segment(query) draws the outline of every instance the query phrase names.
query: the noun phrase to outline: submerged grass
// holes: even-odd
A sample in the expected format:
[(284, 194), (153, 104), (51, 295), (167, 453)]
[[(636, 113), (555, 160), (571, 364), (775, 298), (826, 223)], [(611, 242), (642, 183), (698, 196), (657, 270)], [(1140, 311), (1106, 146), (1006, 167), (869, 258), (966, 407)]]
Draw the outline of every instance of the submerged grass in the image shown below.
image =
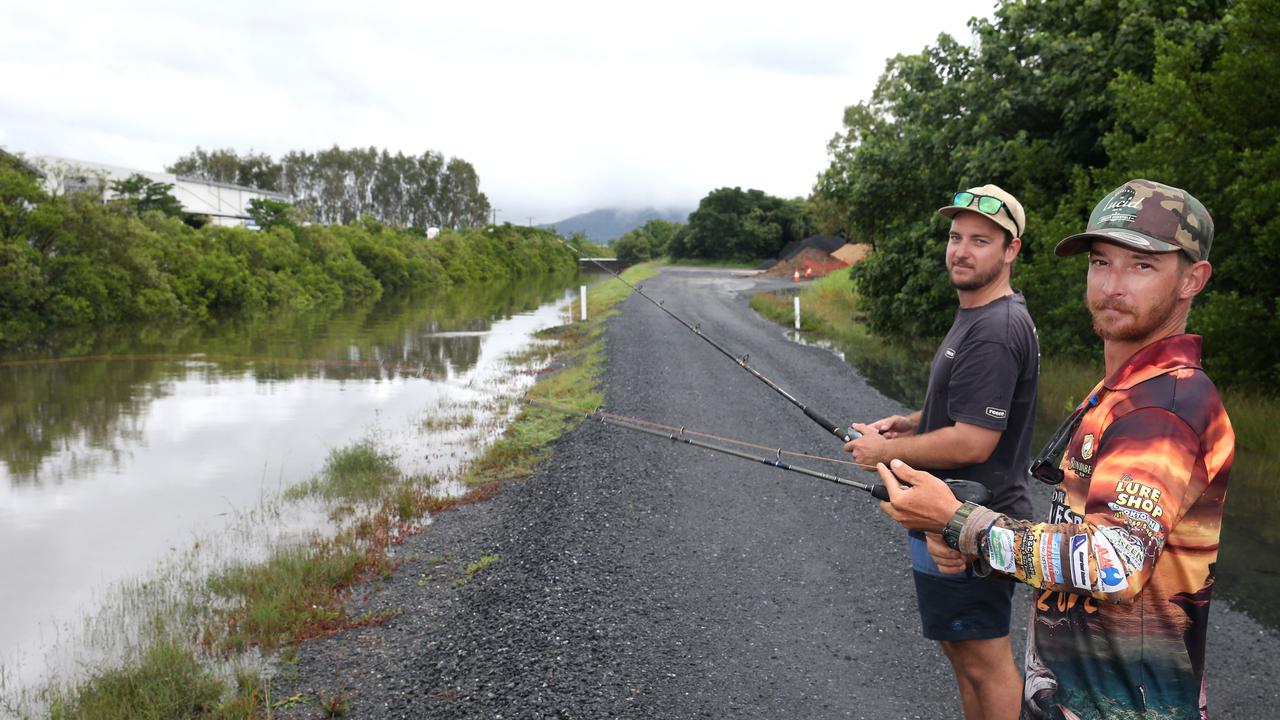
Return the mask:
[[(253, 647), (268, 651), (343, 628), (381, 623), (397, 613), (348, 618), (344, 603), (349, 587), (363, 580), (387, 575), (396, 569), (389, 548), (419, 529), (416, 519), (493, 496), (503, 480), (529, 475), (550, 452), (549, 444), (577, 422), (575, 417), (523, 404), (506, 430), (463, 473), (470, 492), (457, 498), (433, 494), (431, 479), (403, 476), (394, 459), (371, 440), (333, 451), (317, 477), (284, 493), (288, 499), (321, 498), (346, 510), (347, 522), (332, 538), (277, 548), (265, 561), (240, 563), (211, 575), (190, 605), (204, 613), (194, 644), (158, 630), (144, 641), (137, 661), (95, 674), (73, 687), (49, 690), (45, 698), (54, 720), (92, 720), (192, 718), (202, 720), (270, 718), (273, 707), (308, 701), (297, 696), (271, 704), (268, 678), (256, 671), (237, 670), (232, 679), (211, 671), (203, 658), (235, 656)], [(543, 341), (517, 360), (551, 362), (528, 395), (583, 412), (598, 408), (604, 398), (597, 388), (605, 351), (603, 337), (604, 322), (631, 290), (613, 278), (594, 285), (588, 296), (590, 318), (539, 333)], [(347, 713), (348, 697), (319, 698), (320, 709), (329, 718)], [(494, 553), (465, 566), (464, 583), (500, 560)], [(634, 283), (657, 272), (654, 262), (630, 268), (622, 276)], [(475, 421), (462, 418), (440, 429), (469, 425)]]
[(326, 500), (367, 501), (381, 496), (386, 488), (400, 479), (400, 472), (396, 465), (394, 455), (383, 451), (371, 440), (365, 440), (348, 447), (332, 450), (320, 474), (308, 482), (287, 489), (284, 494), (286, 499), (300, 499), (309, 495), (321, 497)]
[(139, 660), (123, 667), (102, 673), (51, 703), (49, 717), (53, 720), (118, 720), (125, 718), (144, 720), (170, 720), (174, 718), (206, 718), (210, 719), (258, 717), (267, 699), (264, 685), (257, 682), (239, 682), (235, 690), (229, 692), (222, 679), (207, 669), (187, 644), (169, 637), (161, 637), (152, 642)]

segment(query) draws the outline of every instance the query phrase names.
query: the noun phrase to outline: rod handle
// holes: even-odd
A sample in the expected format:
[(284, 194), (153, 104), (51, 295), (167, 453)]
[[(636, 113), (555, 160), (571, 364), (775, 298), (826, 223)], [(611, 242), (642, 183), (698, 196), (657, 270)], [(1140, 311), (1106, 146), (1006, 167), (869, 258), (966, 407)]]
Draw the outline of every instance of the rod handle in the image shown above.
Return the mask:
[[(978, 482), (968, 480), (946, 479), (944, 480), (956, 498), (962, 502), (972, 502), (979, 505), (985, 505), (991, 500), (991, 494), (989, 488)], [(888, 501), (889, 497), (887, 489), (882, 483), (872, 486), (871, 495), (882, 501)]]
[(859, 438), (862, 435), (851, 429), (841, 427), (840, 425), (834, 424), (817, 412), (807, 406), (803, 406), (803, 412), (813, 420), (831, 432), (845, 442)]

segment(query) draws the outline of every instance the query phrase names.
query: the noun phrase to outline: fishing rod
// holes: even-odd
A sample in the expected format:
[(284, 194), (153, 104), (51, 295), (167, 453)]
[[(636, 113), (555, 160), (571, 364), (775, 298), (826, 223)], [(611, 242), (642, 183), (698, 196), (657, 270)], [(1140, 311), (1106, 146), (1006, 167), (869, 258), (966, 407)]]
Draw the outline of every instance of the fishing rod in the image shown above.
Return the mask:
[(699, 325), (692, 325), (668, 309), (660, 302), (647, 295), (641, 288), (623, 279), (620, 274), (610, 269), (595, 259), (585, 257), (564, 239), (556, 237), (581, 260), (588, 260), (618, 280), (695, 334), (798, 408), (825, 430), (846, 442), (859, 438), (862, 434), (850, 428), (844, 428), (832, 422), (801, 401), (748, 364), (749, 353), (737, 357), (701, 331)]
[[(775, 449), (772, 456), (760, 456), (696, 439), (692, 436), (711, 438), (724, 442), (756, 448), (765, 447), (752, 443), (688, 430), (684, 427), (678, 428), (640, 419), (600, 411), (586, 412), (558, 406), (531, 398), (529, 404), (569, 415), (580, 415), (609, 425), (647, 434), (756, 462), (779, 469), (805, 475), (867, 492), (879, 500), (889, 501), (887, 488), (881, 483), (870, 484), (787, 463), (782, 460), (782, 454), (801, 456), (817, 460), (852, 465), (866, 471), (875, 472), (875, 467), (859, 463), (832, 459)], [(971, 481), (948, 479), (944, 481), (958, 500), (984, 505), (990, 500), (990, 490), (983, 484)]]

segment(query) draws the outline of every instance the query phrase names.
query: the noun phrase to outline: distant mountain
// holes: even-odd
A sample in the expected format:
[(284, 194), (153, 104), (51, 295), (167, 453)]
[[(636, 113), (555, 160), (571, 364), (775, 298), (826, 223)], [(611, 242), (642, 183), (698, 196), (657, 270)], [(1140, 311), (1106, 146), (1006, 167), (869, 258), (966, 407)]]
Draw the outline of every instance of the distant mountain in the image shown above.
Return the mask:
[(539, 225), (544, 228), (552, 228), (566, 237), (576, 232), (582, 232), (593, 242), (608, 244), (627, 232), (643, 225), (650, 220), (658, 219), (681, 223), (686, 223), (691, 210), (659, 210), (652, 208), (637, 210), (627, 210), (615, 208), (604, 208), (573, 216), (556, 222)]

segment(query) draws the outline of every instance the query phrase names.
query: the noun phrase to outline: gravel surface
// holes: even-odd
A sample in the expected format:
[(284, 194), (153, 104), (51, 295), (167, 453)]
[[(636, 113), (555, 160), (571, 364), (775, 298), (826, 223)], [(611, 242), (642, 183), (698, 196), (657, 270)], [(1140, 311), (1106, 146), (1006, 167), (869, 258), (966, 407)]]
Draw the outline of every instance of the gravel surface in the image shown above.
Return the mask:
[[(397, 549), (405, 562), (393, 578), (360, 589), (351, 612), (400, 612), (385, 623), (305, 643), (279, 669), (273, 696), (296, 701), (277, 708), (277, 718), (324, 718), (318, 702), (341, 697), (354, 718), (960, 718), (950, 668), (931, 643), (921, 639), (902, 536), (864, 493), (595, 423), (577, 428), (557, 442), (552, 459), (531, 478), (510, 483), (492, 500), (438, 516), (431, 527)], [(803, 451), (836, 455), (839, 445), (797, 410), (644, 300), (632, 296), (608, 325), (607, 410)], [(674, 268), (646, 282), (643, 289), (734, 353), (749, 350), (751, 366), (832, 418), (871, 420), (905, 409), (872, 389), (832, 352), (797, 345), (746, 306), (753, 289), (781, 285), (732, 271)], [(1268, 718), (1276, 701), (1278, 637), (1219, 599), (1215, 599), (1209, 650), (1210, 696), (1215, 718)], [(1021, 587), (1016, 598), (1013, 646), (1020, 660), (1029, 592)], [(467, 565), (494, 554), (500, 559), (470, 575)]]

